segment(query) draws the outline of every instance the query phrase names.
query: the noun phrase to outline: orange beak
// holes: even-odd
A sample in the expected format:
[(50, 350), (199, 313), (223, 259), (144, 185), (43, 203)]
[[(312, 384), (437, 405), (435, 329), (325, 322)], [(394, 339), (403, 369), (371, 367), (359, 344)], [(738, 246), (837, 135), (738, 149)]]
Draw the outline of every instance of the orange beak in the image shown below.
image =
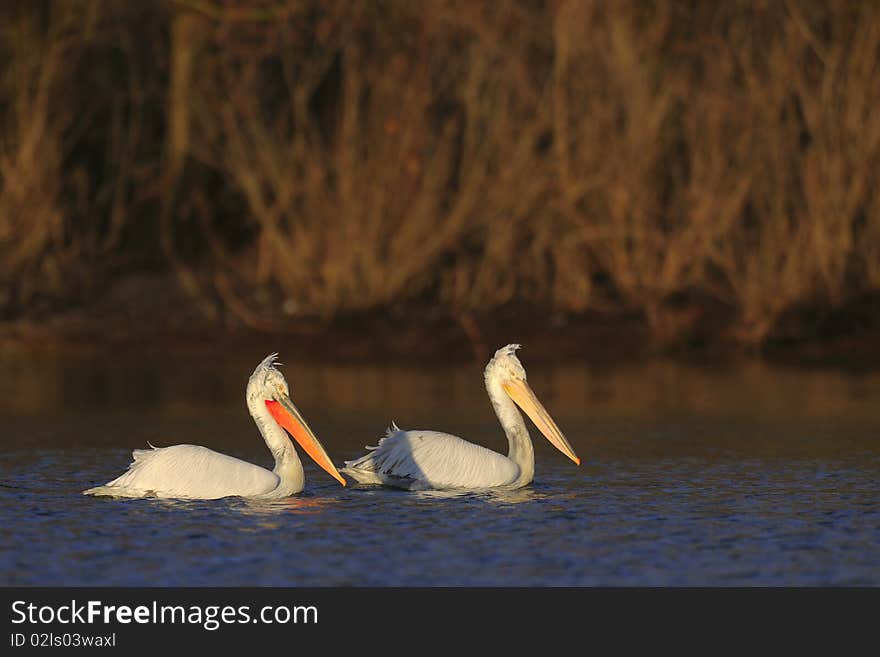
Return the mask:
[(280, 401), (270, 400), (265, 400), (266, 407), (276, 422), (286, 430), (319, 466), (345, 486), (346, 482), (333, 464), (329, 456), (323, 446), (307, 424), (290, 399), (282, 394)]
[(503, 383), (502, 387), (508, 395), (530, 418), (543, 435), (560, 451), (579, 466), (581, 461), (552, 418), (537, 398), (532, 390), (525, 380), (516, 379)]

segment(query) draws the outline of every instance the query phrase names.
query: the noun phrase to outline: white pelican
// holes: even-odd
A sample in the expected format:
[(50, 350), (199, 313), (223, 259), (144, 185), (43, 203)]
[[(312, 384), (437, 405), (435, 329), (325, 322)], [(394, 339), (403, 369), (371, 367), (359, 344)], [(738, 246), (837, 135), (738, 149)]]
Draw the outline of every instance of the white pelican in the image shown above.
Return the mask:
[(529, 416), (537, 427), (554, 446), (580, 466), (580, 460), (549, 414), (538, 400), (526, 381), (526, 372), (514, 352), (521, 346), (512, 344), (497, 350), (484, 371), (485, 386), (498, 418), (509, 441), (509, 454), (505, 456), (452, 435), (440, 432), (417, 430), (401, 430), (394, 423), (376, 447), (367, 446), (369, 453), (355, 460), (346, 462), (341, 471), (361, 483), (382, 484), (411, 490), (450, 489), (520, 488), (530, 483), (534, 475), (534, 450), (526, 425), (514, 402)]
[(289, 432), (316, 463), (345, 486), (345, 480), (338, 472), (324, 448), (291, 401), (287, 382), (275, 365), (276, 354), (272, 354), (261, 362), (249, 379), (246, 391), (246, 400), (249, 411), (275, 459), (275, 466), (272, 471), (201, 446), (185, 444), (133, 451), (133, 461), (125, 473), (104, 485), (86, 490), (83, 494), (125, 497), (144, 497), (214, 499), (230, 496), (254, 498), (283, 498), (302, 491), (304, 484), (304, 471), (297, 453), (285, 431)]

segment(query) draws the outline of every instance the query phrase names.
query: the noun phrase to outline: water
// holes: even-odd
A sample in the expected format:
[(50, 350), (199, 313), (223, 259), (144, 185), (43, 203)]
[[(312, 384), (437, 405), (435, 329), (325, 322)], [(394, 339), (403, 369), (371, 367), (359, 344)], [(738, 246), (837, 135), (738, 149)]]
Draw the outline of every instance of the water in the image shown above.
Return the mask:
[[(521, 353), (531, 384), (585, 462), (579, 469), (536, 434), (536, 480), (517, 492), (469, 494), (415, 493), (371, 487), (342, 487), (307, 460), (305, 493), (277, 502), (122, 500), (83, 497), (79, 491), (117, 476), (128, 465), (131, 448), (187, 442), (202, 444), (269, 467), (272, 461), (243, 405), (243, 383), (266, 349), (248, 346), (214, 361), (201, 353), (148, 351), (105, 354), (8, 354), (0, 358), (4, 373), (0, 392), (0, 585), (439, 585), (880, 585), (880, 373), (778, 369), (754, 362), (711, 367), (662, 361), (601, 369), (578, 362), (530, 366), (527, 349)], [(356, 366), (292, 363), (284, 367), (296, 402), (337, 463), (359, 454), (393, 418), (404, 427), (445, 429), (501, 451), (506, 445), (481, 386), (479, 364)]]

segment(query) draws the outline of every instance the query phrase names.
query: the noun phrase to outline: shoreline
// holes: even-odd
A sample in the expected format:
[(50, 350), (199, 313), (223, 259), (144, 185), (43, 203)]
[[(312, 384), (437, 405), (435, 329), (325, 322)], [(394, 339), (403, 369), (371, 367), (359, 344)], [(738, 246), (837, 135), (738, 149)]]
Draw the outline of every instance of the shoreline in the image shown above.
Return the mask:
[(826, 368), (867, 371), (880, 370), (880, 329), (870, 329), (857, 333), (824, 338), (779, 340), (749, 349), (730, 341), (706, 340), (689, 344), (662, 344), (638, 318), (556, 317), (539, 321), (538, 313), (505, 313), (493, 318), (438, 313), (373, 313), (327, 320), (304, 318), (286, 321), (283, 325), (263, 329), (198, 318), (137, 318), (123, 312), (91, 314), (84, 309), (39, 319), (22, 319), (0, 322), (0, 353), (47, 351), (59, 353), (91, 352), (97, 349), (135, 348), (156, 353), (169, 350), (208, 354), (258, 343), (273, 345), (270, 349), (284, 352), (289, 360), (337, 363), (413, 363), (487, 361), (496, 348), (512, 342), (523, 344), (530, 362), (553, 363), (576, 358), (600, 367), (658, 358), (713, 364), (755, 359), (785, 367)]

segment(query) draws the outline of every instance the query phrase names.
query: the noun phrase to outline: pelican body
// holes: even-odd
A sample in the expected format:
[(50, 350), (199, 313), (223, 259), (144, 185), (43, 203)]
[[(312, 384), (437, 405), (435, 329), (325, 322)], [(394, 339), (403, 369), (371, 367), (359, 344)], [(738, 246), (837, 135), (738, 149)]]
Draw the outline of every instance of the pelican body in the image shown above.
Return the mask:
[(134, 450), (132, 462), (125, 473), (104, 485), (83, 491), (85, 495), (201, 499), (215, 499), (231, 496), (272, 499), (290, 496), (303, 490), (305, 477), (301, 461), (285, 430), (290, 433), (314, 461), (344, 486), (346, 482), (336, 469), (326, 451), (291, 401), (287, 382), (276, 366), (276, 354), (272, 354), (262, 361), (250, 377), (246, 391), (247, 407), (275, 460), (275, 469), (269, 470), (199, 445), (182, 444), (166, 447)]
[(580, 460), (556, 424), (528, 385), (525, 370), (515, 354), (520, 345), (512, 344), (497, 350), (484, 371), (485, 386), (495, 411), (509, 441), (509, 450), (506, 456), (446, 433), (420, 430), (402, 430), (393, 424), (375, 447), (367, 446), (368, 453), (355, 460), (347, 461), (341, 471), (360, 483), (379, 484), (412, 490), (455, 489), (520, 488), (530, 483), (534, 476), (534, 449), (528, 430), (517, 405), (527, 414), (546, 438), (558, 449), (578, 465)]

